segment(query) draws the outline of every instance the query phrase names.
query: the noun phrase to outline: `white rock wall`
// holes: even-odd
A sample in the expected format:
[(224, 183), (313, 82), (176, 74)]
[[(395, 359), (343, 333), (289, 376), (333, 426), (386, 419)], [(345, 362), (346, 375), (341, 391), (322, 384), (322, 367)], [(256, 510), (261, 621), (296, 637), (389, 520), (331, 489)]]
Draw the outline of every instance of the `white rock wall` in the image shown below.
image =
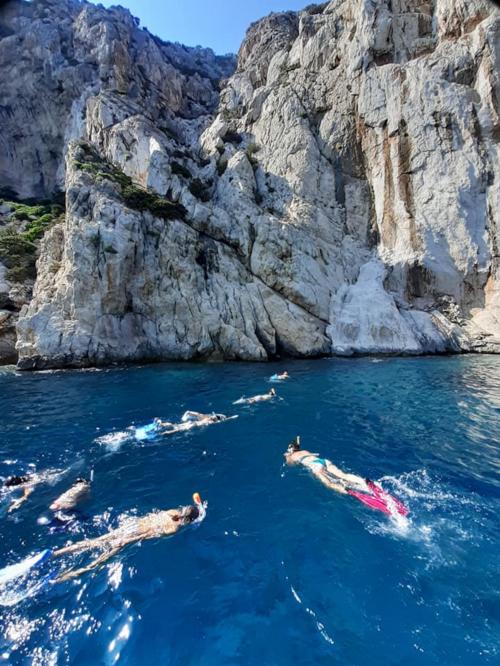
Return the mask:
[[(252, 26), (240, 51), (237, 70), (222, 88), (218, 113), (209, 121), (216, 88), (200, 82), (200, 74), (180, 75), (187, 65), (170, 56), (165, 64), (163, 47), (132, 27), (125, 29), (114, 14), (105, 19), (80, 15), (74, 29), (80, 39), (92, 33), (95, 56), (112, 84), (92, 91), (85, 103), (85, 136), (105, 160), (114, 164), (141, 186), (184, 205), (186, 221), (164, 221), (126, 209), (117, 192), (74, 169), (70, 150), (66, 179), (68, 214), (64, 229), (55, 229), (43, 244), (34, 299), (23, 312), (18, 328), (20, 366), (81, 365), (147, 358), (223, 357), (262, 360), (280, 352), (300, 356), (334, 353), (413, 353), (456, 351), (498, 351), (500, 343), (500, 292), (498, 284), (499, 137), (499, 15), (489, 2), (338, 0), (305, 12), (274, 15)], [(197, 178), (204, 194), (192, 186)], [(117, 253), (102, 251), (108, 243)]]

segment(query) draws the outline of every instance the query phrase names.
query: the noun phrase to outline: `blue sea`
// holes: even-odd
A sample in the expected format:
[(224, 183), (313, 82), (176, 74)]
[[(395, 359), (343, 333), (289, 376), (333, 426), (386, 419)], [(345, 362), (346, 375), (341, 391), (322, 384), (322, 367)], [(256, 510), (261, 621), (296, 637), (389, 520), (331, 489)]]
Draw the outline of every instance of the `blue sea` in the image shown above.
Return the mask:
[[(265, 364), (164, 364), (141, 367), (25, 374), (0, 368), (0, 478), (33, 470), (51, 474), (18, 511), (7, 515), (7, 498), (0, 502), (0, 569), (43, 549), (99, 535), (116, 526), (121, 518), (189, 503), (195, 490), (208, 502), (206, 519), (173, 536), (128, 547), (102, 568), (73, 581), (55, 585), (48, 580), (55, 570), (50, 562), (0, 589), (0, 664), (154, 665), (209, 666), (240, 665), (471, 665), (500, 663), (500, 358), (491, 356), (333, 359)], [(300, 433), (303, 447), (326, 456), (342, 468), (378, 480), (410, 507), (409, 521), (395, 521), (319, 484), (304, 467), (284, 467), (282, 454), (291, 438)], [(186, 409), (239, 415), (238, 419), (190, 432), (140, 443), (130, 436), (129, 426), (148, 423), (156, 416), (176, 422)], [(48, 505), (78, 477), (93, 475), (92, 493), (78, 520), (64, 529), (51, 528)], [(273, 385), (280, 399), (252, 406), (232, 406), (237, 398), (267, 391)], [(292, 377), (285, 383), (269, 384), (270, 374), (287, 369)], [(64, 567), (87, 562), (88, 554), (64, 561)]]

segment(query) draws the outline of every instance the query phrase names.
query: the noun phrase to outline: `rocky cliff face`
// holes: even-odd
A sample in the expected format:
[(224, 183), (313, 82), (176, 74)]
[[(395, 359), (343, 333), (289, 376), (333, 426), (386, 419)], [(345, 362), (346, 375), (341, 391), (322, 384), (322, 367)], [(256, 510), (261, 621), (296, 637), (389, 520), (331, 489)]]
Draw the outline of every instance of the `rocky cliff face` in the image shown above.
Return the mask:
[(130, 14), (69, 0), (31, 2), (10, 2), (0, 15), (0, 64), (7, 77), (2, 90), (0, 174), (4, 185), (23, 197), (46, 197), (58, 189), (66, 191), (66, 220), (50, 225), (41, 242), (33, 298), (23, 307), (16, 328), (20, 367), (79, 366), (126, 360), (210, 357), (263, 360), (277, 354), (310, 356), (333, 353), (409, 353), (500, 350), (499, 226), (500, 20), (491, 3), (442, 0), (337, 0), (296, 13), (274, 14), (250, 27), (235, 68), (231, 58), (216, 58), (211, 52), (162, 43), (138, 27)]

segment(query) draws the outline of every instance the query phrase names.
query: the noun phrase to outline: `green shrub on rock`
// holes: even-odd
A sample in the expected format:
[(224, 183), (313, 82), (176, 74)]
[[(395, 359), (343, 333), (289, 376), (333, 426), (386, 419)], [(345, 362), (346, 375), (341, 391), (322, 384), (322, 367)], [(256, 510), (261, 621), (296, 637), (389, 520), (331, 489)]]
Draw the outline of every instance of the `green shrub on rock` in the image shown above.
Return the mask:
[[(4, 214), (4, 229), (0, 234), (0, 260), (7, 268), (7, 279), (13, 282), (22, 282), (36, 277), (36, 259), (38, 248), (37, 241), (42, 238), (47, 229), (64, 219), (64, 207), (53, 200), (38, 201), (31, 199), (20, 201), (5, 201), (4, 203), (10, 210)], [(61, 200), (58, 194), (58, 202)]]
[(28, 279), (34, 279), (36, 275), (36, 258), (37, 246), (19, 234), (11, 232), (4, 232), (0, 234), (0, 262), (6, 266), (7, 270), (6, 279), (16, 282), (19, 282)]
[(29, 241), (32, 242), (42, 237), (46, 230), (51, 226), (57, 221), (60, 220), (50, 213), (46, 213), (46, 214), (31, 222), (26, 229), (22, 234), (23, 237)]
[[(176, 203), (149, 191), (135, 184), (130, 177), (112, 165), (103, 161), (88, 149), (86, 155), (90, 155), (92, 162), (75, 161), (74, 165), (78, 169), (87, 173), (95, 179), (107, 179), (119, 186), (121, 196), (128, 207), (141, 212), (148, 211), (155, 216), (165, 220), (178, 219), (184, 220), (187, 212), (182, 204)], [(181, 165), (180, 166), (191, 176), (190, 172)], [(175, 162), (171, 164), (179, 164)]]
[(157, 217), (164, 219), (185, 219), (187, 210), (181, 204), (175, 203), (151, 193), (131, 183), (122, 189), (122, 195), (126, 205), (133, 209), (140, 211), (148, 211)]

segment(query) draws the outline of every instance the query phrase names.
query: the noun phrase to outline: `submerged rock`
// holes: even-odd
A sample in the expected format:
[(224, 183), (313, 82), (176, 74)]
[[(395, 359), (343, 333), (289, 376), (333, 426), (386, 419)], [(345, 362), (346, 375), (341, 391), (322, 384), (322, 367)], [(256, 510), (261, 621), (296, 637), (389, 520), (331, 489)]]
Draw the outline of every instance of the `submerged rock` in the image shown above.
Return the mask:
[[(0, 171), (4, 184), (22, 196), (46, 196), (59, 187), (66, 191), (66, 220), (47, 231), (42, 242), (33, 299), (23, 309), (17, 325), (19, 367), (80, 366), (139, 359), (214, 358), (263, 360), (278, 354), (313, 356), (327, 354), (492, 351), (500, 350), (500, 296), (498, 270), (499, 150), (499, 14), (490, 2), (336, 0), (295, 13), (274, 14), (251, 26), (235, 63), (231, 57), (216, 57), (211, 51), (166, 44), (139, 28), (133, 16), (118, 7), (108, 10), (74, 0), (30, 3), (13, 1), (0, 11), (0, 61), (9, 74), (3, 92)], [(19, 80), (29, 93), (21, 99)]]

